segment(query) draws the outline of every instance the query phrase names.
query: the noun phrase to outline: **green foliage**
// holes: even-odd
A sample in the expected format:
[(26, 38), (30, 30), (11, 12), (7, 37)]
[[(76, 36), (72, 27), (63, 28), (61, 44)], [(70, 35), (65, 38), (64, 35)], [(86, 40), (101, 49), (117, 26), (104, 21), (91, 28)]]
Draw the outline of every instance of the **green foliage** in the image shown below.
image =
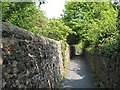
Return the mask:
[(65, 25), (63, 21), (58, 19), (51, 19), (48, 23), (47, 27), (45, 28), (47, 29), (45, 29), (41, 32), (43, 36), (46, 36), (53, 39), (57, 40), (61, 40), (66, 41), (67, 36), (72, 33), (74, 32), (69, 28), (69, 27)]
[(63, 65), (65, 69), (66, 66), (66, 62), (65, 64), (66, 58), (65, 57), (66, 45), (67, 43), (63, 41), (61, 41), (61, 43), (62, 55)]
[(0, 20), (2, 20), (2, 3), (0, 3)]
[(65, 10), (64, 13), (63, 18), (62, 18), (66, 25), (68, 26), (79, 35), (80, 39), (80, 42), (84, 42), (84, 47), (92, 51), (90, 52), (94, 52), (96, 51), (100, 53), (102, 53), (107, 56), (107, 55), (110, 56), (113, 54), (117, 53), (116, 52), (117, 47), (116, 46), (118, 34), (116, 26), (117, 14), (117, 10), (115, 10), (111, 2), (66, 2), (65, 6)]
[(94, 52), (96, 51), (110, 57), (115, 57), (116, 55), (120, 50), (120, 6), (118, 6), (116, 10), (115, 6), (110, 2), (67, 2), (66, 1), (64, 14), (61, 21), (61, 19), (53, 19), (49, 20), (45, 17), (43, 12), (41, 10), (37, 9), (37, 7), (34, 2), (2, 2), (2, 21), (11, 23), (17, 26), (24, 28), (33, 32), (36, 34), (41, 35), (57, 40), (62, 40), (65, 42), (69, 41), (69, 44), (72, 44), (76, 42), (78, 43), (78, 41), (83, 48), (87, 48), (89, 51)]
[(43, 28), (46, 21), (46, 19), (42, 11), (37, 9), (37, 8), (34, 2), (2, 2), (2, 21), (14, 24), (14, 25), (24, 28), (33, 32), (37, 34), (38, 32), (39, 34), (39, 30)]
[(117, 24), (118, 36), (118, 51), (120, 54), (120, 4), (118, 7), (118, 13), (117, 20)]
[(44, 14), (41, 10), (37, 9), (37, 7), (34, 2), (2, 2), (2, 21), (14, 24), (15, 25), (23, 28), (33, 32), (34, 33), (38, 35), (42, 35), (56, 40), (62, 40), (66, 41), (66, 37), (70, 34), (74, 32), (69, 28), (69, 27), (65, 25), (63, 21), (58, 19), (52, 19), (48, 21), (48, 20), (44, 15)]

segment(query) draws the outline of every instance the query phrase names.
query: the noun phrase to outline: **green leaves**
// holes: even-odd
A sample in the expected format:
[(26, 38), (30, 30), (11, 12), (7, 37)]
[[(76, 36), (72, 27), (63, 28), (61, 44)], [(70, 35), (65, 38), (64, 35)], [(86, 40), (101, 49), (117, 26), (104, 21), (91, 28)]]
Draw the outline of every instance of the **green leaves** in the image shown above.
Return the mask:
[(117, 41), (118, 34), (116, 24), (117, 18), (117, 10), (115, 10), (111, 2), (67, 2), (65, 6), (65, 10), (64, 13), (63, 18), (62, 18), (66, 25), (68, 26), (79, 35), (80, 39), (80, 43), (83, 42), (85, 43), (88, 42), (88, 44), (84, 44), (86, 48), (90, 48), (94, 51), (103, 52), (107, 55), (108, 53), (110, 56), (111, 52), (115, 52), (116, 45), (115, 44)]
[(66, 2), (65, 7), (64, 14), (61, 21), (61, 19), (53, 19), (49, 20), (45, 17), (43, 12), (36, 7), (35, 3), (31, 2), (18, 2), (20, 3), (14, 2), (2, 2), (2, 21), (8, 22), (13, 24), (31, 31), (38, 35), (42, 35), (56, 40), (62, 40), (69, 43), (70, 44), (82, 43), (83, 47), (88, 49), (92, 51), (97, 51), (98, 53), (102, 53), (107, 56), (115, 56), (117, 50), (117, 52), (119, 52), (120, 46), (120, 8), (116, 9), (115, 8), (111, 2)]
[(2, 21), (11, 23), (17, 26), (27, 29), (27, 30), (31, 31), (36, 34), (39, 34), (40, 30), (44, 29), (47, 22), (47, 18), (46, 18), (41, 10), (37, 9), (37, 8), (34, 2), (2, 2)]
[(56, 40), (61, 40), (66, 41), (67, 36), (72, 33), (74, 32), (69, 28), (69, 27), (65, 25), (63, 21), (58, 19), (51, 19), (48, 23), (47, 27), (48, 25), (48, 27), (41, 32), (43, 35)]

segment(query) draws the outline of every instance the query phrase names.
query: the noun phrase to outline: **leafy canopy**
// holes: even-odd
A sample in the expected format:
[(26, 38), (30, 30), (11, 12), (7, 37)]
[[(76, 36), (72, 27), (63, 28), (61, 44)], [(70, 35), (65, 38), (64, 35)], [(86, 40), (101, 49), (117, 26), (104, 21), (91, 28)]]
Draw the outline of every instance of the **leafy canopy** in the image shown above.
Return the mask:
[(61, 40), (66, 41), (67, 36), (72, 33), (74, 33), (69, 27), (65, 25), (63, 21), (59, 19), (51, 19), (48, 23), (46, 29), (41, 32), (43, 35), (56, 40)]
[(80, 38), (79, 37), (80, 42), (79, 43), (83, 42), (84, 44), (84, 48), (88, 48), (90, 50), (95, 51), (95, 50), (101, 53), (112, 55), (114, 53), (116, 53), (116, 49), (117, 37), (118, 34), (116, 26), (117, 15), (117, 11), (114, 8), (112, 3), (110, 2), (66, 2), (65, 7), (63, 18), (62, 18), (66, 25), (70, 27), (73, 31), (75, 31)]
[(37, 8), (34, 2), (2, 2), (2, 21), (14, 24), (14, 25), (24, 28), (33, 32), (37, 34), (38, 32), (39, 34), (39, 30), (42, 29), (43, 29), (44, 26), (47, 21), (47, 20), (42, 11), (38, 9)]

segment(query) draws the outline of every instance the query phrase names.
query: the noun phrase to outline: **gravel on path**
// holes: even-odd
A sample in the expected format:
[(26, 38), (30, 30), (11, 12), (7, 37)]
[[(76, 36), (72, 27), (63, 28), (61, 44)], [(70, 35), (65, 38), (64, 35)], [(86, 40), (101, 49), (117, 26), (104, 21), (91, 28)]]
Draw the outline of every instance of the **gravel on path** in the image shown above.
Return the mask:
[(65, 77), (65, 81), (63, 83), (62, 88), (95, 88), (94, 83), (89, 70), (87, 62), (85, 59), (79, 56), (75, 56), (70, 62), (70, 64), (68, 66), (67, 71), (67, 75)]
[(2, 86), (2, 49), (0, 47), (0, 90), (1, 90)]

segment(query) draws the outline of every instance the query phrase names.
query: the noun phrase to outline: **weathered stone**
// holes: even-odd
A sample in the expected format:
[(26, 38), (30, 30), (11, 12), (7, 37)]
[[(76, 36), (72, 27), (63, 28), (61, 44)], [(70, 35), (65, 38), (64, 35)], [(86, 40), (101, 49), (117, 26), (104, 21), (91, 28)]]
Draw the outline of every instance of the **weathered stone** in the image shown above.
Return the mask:
[(120, 88), (120, 59), (118, 58), (113, 58), (113, 59), (101, 56), (96, 53), (94, 54), (86, 53), (86, 56), (88, 61), (91, 68), (92, 73), (93, 71), (93, 76), (97, 79), (95, 79), (98, 84), (99, 82), (98, 87), (105, 88)]
[[(3, 42), (3, 79), (4, 83), (3, 88), (9, 88), (13, 87), (22, 88), (33, 88), (31, 87), (38, 88), (50, 88), (57, 87), (58, 82), (59, 83), (62, 72), (61, 71), (63, 68), (63, 64), (61, 52), (61, 43), (58, 41), (57, 41), (43, 37), (40, 37), (36, 36), (30, 32), (29, 32), (25, 30), (14, 26), (7, 23), (2, 23), (3, 29), (2, 28)], [(68, 52), (68, 48), (67, 50), (66, 55), (69, 56), (67, 53)], [(67, 56), (66, 58), (68, 58)]]

